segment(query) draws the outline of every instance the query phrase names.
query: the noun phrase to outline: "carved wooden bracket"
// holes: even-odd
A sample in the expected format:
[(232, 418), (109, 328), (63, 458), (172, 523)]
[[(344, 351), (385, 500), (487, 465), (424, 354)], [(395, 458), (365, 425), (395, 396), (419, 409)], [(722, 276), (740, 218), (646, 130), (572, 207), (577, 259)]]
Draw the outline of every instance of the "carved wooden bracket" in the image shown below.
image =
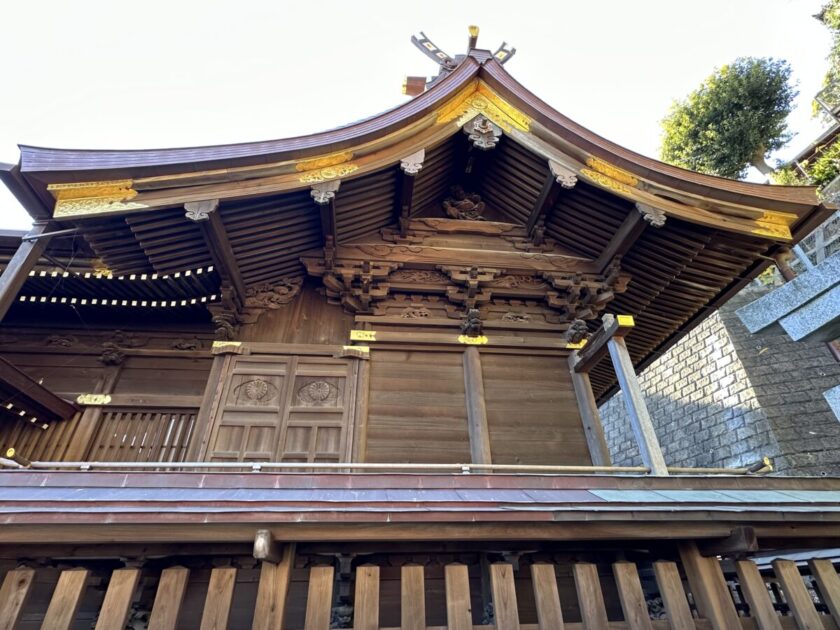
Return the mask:
[(502, 135), (502, 129), (483, 115), (479, 115), (464, 125), (463, 130), (468, 136), (470, 141), (475, 148), (485, 151), (493, 149), (498, 143)]
[(645, 221), (654, 227), (658, 228), (664, 226), (667, 218), (665, 212), (658, 208), (640, 203), (636, 203), (636, 208), (642, 215)]
[(390, 288), (387, 280), (390, 273), (403, 265), (399, 263), (378, 261), (337, 261), (328, 266), (326, 261), (312, 258), (301, 258), (309, 274), (322, 278), (328, 300), (332, 304), (340, 304), (353, 313), (373, 313), (374, 302), (386, 298)]
[(552, 174), (561, 186), (568, 189), (574, 188), (578, 180), (577, 175), (572, 169), (561, 164), (553, 160), (549, 160), (549, 167)]
[(402, 172), (409, 176), (414, 176), (418, 174), (422, 168), (425, 157), (425, 149), (420, 149), (420, 150), (402, 159), (400, 165)]
[(326, 205), (333, 201), (337, 192), (340, 187), (340, 180), (333, 180), (315, 184), (311, 188), (311, 195), (316, 204), (321, 205)]

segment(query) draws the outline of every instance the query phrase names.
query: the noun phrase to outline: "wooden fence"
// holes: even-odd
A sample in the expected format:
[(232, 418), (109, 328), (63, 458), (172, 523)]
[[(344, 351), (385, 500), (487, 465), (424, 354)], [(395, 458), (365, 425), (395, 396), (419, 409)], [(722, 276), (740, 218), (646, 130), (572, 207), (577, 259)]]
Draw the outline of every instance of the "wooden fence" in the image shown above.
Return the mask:
[[(748, 559), (726, 563), (727, 574), (718, 559), (702, 557), (693, 544), (680, 547), (681, 562), (656, 561), (645, 568), (656, 579), (641, 578), (636, 563), (613, 562), (609, 576), (606, 565), (579, 562), (564, 566), (546, 563), (525, 564), (518, 571), (508, 562), (488, 566), (490, 611), (476, 611), (476, 583), (465, 564), (448, 564), (444, 567), (445, 625), (427, 625), (427, 604), (432, 600), (424, 566), (407, 564), (400, 568), (398, 598), (381, 598), (380, 566), (357, 565), (353, 589), (344, 589), (346, 595), (355, 594), (344, 622), (335, 613), (341, 587), (334, 565), (305, 566), (303, 583), (290, 590), (292, 549), (288, 548), (277, 564), (265, 562), (250, 571), (259, 580), (246, 599), (234, 595), (244, 588), (235, 566), (213, 567), (203, 581), (200, 593), (187, 599), (199, 605), (184, 605), (195, 574), (185, 567), (173, 566), (160, 569), (116, 568), (100, 583), (87, 568), (68, 568), (59, 572), (51, 587), (51, 595), (29, 602), (39, 569), (19, 568), (8, 571), (0, 589), (0, 630), (37, 628), (59, 630), (74, 628), (119, 629), (233, 628), (326, 630), (333, 627), (379, 630), (386, 599), (392, 600), (400, 612), (388, 614), (393, 630), (553, 629), (676, 629), (714, 628), (807, 629), (837, 628), (840, 617), (840, 580), (831, 561), (815, 558), (800, 566), (789, 560), (774, 560), (770, 572)], [(136, 616), (142, 576), (149, 583), (149, 573), (154, 573), (146, 618)], [(76, 617), (88, 590), (99, 590), (95, 615), (83, 619)], [(558, 575), (571, 569), (573, 595), (558, 587)], [(529, 573), (530, 595), (523, 595), (521, 573)], [(519, 613), (526, 598), (534, 610), (524, 618)], [(618, 603), (604, 597), (617, 591)], [(288, 614), (296, 606), (300, 615)]]

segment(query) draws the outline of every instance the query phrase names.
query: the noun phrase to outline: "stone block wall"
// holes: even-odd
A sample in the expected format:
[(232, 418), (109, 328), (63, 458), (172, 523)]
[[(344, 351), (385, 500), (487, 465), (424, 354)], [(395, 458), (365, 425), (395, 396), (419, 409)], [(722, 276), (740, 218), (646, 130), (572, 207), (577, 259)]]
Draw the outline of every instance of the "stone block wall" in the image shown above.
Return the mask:
[[(823, 397), (823, 392), (840, 383), (840, 365), (822, 342), (793, 342), (777, 324), (755, 335), (749, 334), (734, 311), (772, 289), (750, 285), (718, 311), (704, 321), (643, 372), (639, 378), (667, 464), (676, 466), (729, 467), (749, 465), (768, 455), (773, 459), (776, 470), (781, 474), (840, 475), (840, 423)], [(614, 465), (641, 465), (640, 458), (620, 393), (603, 404), (600, 410)]]

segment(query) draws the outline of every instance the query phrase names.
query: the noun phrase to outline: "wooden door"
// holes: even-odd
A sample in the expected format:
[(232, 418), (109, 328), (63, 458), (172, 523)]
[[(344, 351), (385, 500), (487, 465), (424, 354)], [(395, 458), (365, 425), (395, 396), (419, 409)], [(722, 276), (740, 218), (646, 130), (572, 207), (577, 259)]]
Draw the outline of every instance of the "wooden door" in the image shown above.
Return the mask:
[(333, 462), (349, 461), (350, 444), (357, 375), (357, 360), (300, 354), (258, 354), (231, 356), (217, 389), (218, 399), (213, 406), (210, 438), (205, 457), (206, 461), (254, 461)]

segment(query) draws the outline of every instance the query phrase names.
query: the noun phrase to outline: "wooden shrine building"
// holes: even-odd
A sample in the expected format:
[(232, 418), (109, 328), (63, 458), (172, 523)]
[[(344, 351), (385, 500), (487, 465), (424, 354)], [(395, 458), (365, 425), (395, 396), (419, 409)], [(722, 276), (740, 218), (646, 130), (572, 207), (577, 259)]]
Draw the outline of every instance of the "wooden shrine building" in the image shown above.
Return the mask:
[[(30, 233), (0, 232), (0, 448), (0, 628), (244, 628), (275, 629), (474, 628), (837, 628), (840, 623), (840, 577), (819, 550), (840, 546), (840, 480), (773, 477), (768, 462), (746, 462), (734, 469), (677, 469), (664, 460), (635, 375), (829, 215), (812, 188), (759, 185), (693, 173), (630, 152), (580, 127), (521, 86), (502, 66), (515, 51), (478, 49), (475, 28), (466, 54), (450, 58), (423, 36), (414, 42), (441, 66), (434, 80), (408, 79), (412, 100), (385, 113), (332, 131), (281, 140), (199, 148), (125, 151), (61, 150), (22, 146), (19, 164), (2, 166), (0, 177), (34, 218)], [(643, 459), (638, 467), (612, 467), (596, 404), (621, 387)], [(684, 432), (701, 430), (687, 415)]]

